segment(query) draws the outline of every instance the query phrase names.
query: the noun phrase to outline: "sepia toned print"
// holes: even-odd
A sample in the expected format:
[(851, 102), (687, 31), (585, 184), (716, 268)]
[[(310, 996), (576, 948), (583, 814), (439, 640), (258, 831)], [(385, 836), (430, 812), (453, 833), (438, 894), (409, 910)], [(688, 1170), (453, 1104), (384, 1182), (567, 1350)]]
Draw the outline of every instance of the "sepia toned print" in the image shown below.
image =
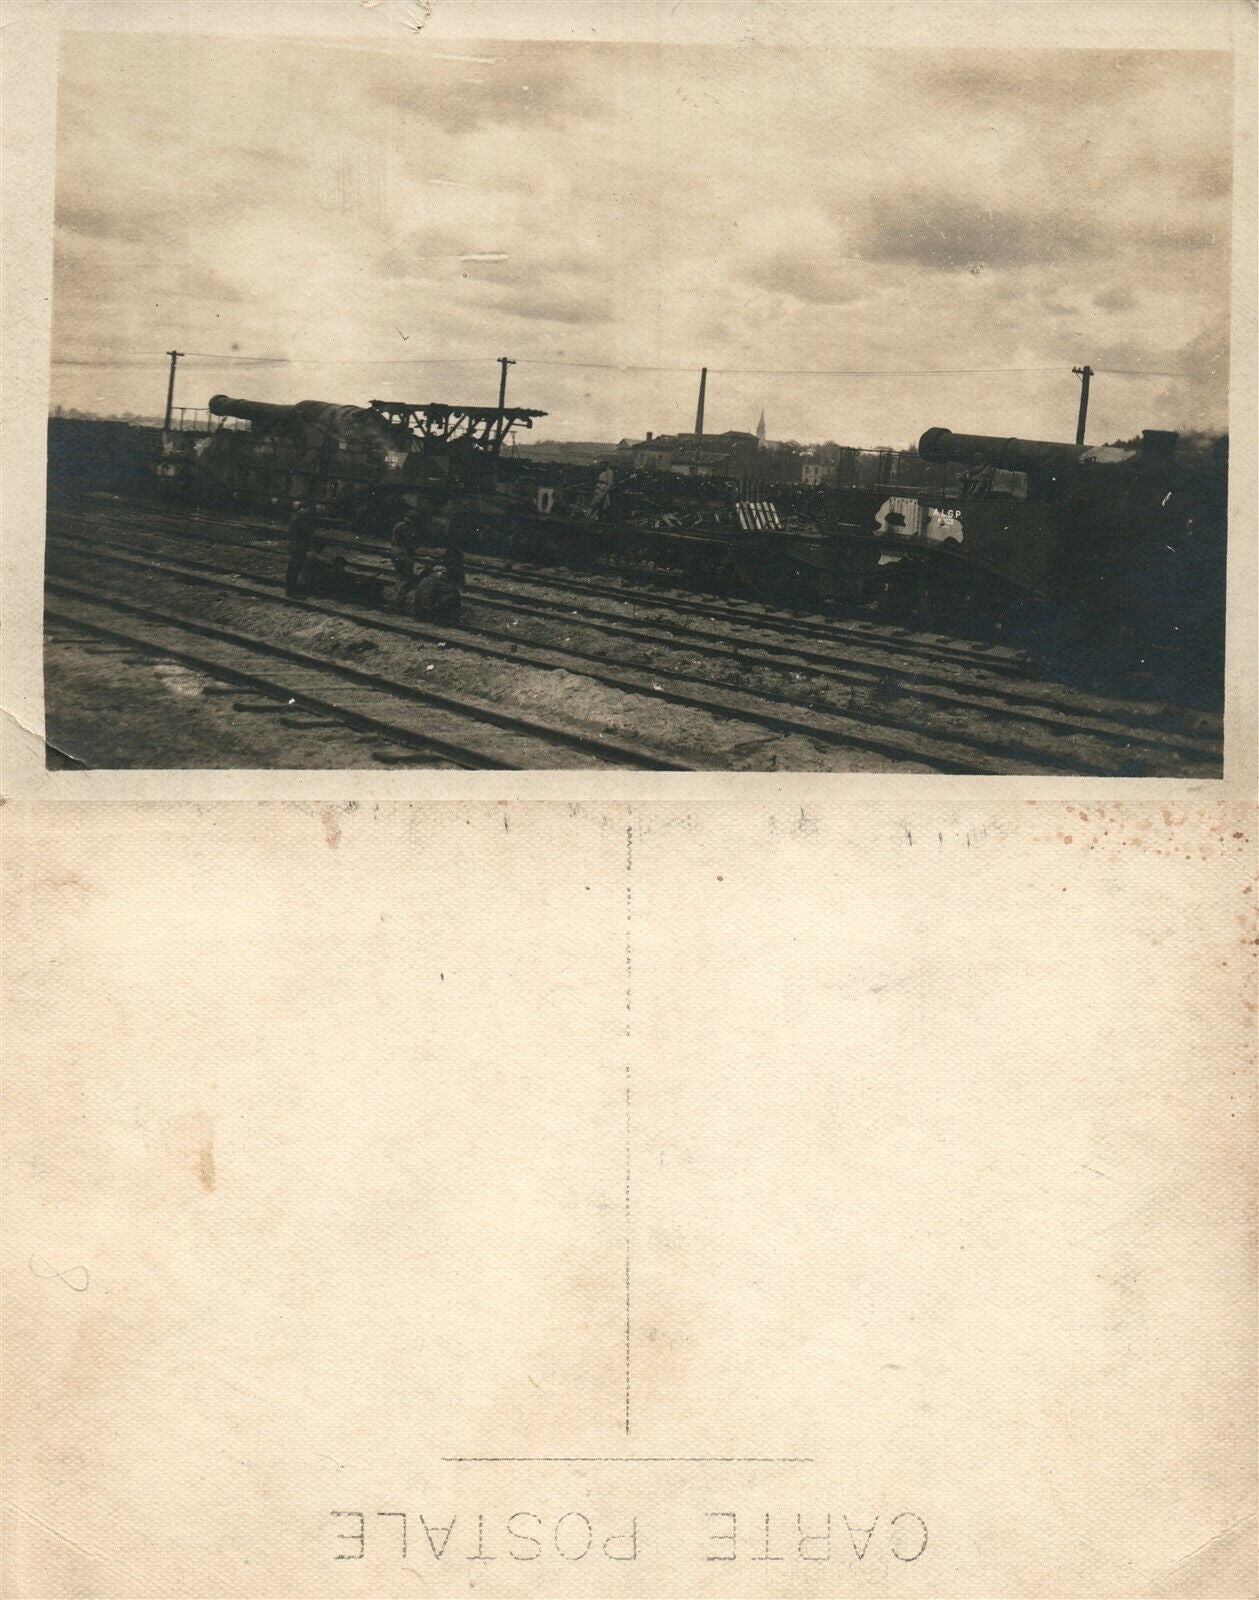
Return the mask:
[(5, 248), (3, 425), (4, 1227), (5, 1600), (391, 1600), (417, 1594), (483, 1600), (1255, 1600), (1256, 1562), (1255, 1048), (1259, 873), (1255, 800), (1255, 23), (1251, 0), (218, 0), (0, 0)]
[(59, 66), (45, 653), (48, 760), (53, 767), (731, 770), (1217, 778), (1222, 773), (1233, 59), (1223, 50), (764, 47), (429, 38), (235, 40), (186, 34), (66, 33)]

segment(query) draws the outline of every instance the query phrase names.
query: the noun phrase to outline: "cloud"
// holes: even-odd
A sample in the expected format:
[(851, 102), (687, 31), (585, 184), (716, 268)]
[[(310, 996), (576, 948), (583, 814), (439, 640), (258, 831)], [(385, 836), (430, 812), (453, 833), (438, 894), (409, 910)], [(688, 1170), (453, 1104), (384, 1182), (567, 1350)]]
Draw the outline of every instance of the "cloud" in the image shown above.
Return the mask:
[(239, 285), (214, 267), (191, 264), (179, 268), (173, 275), (170, 292), (179, 297), (203, 302), (213, 306), (242, 304), (248, 297)]
[(370, 92), (383, 106), (395, 108), (438, 127), (449, 136), (502, 127), (524, 129), (559, 128), (572, 119), (593, 115), (600, 106), (582, 87), (579, 77), (565, 69), (562, 52), (552, 52), (549, 60), (528, 52), (516, 52), (498, 62), (495, 71), (477, 80), (429, 74), (400, 76), (396, 70), (379, 72)]
[[(930, 51), (772, 51), (757, 57), (575, 44), (430, 44), (364, 51), (275, 39), (242, 56), (235, 41), (101, 33), (66, 35), (59, 103), (55, 340), (77, 357), (114, 338), (122, 350), (178, 348), (287, 354), (296, 365), (256, 378), (261, 397), (292, 400), (303, 390), (352, 400), (380, 392), (375, 360), (416, 350), (474, 361), (440, 375), (464, 398), (497, 392), (496, 353), (510, 348), (559, 433), (618, 436), (690, 421), (694, 386), (666, 373), (590, 378), (525, 361), (558, 359), (567, 343), (581, 359), (727, 369), (708, 391), (713, 421), (750, 426), (764, 403), (784, 434), (865, 441), (916, 437), (927, 421), (1055, 438), (1074, 416), (1077, 363), (1186, 372), (1174, 380), (1104, 378), (1094, 388), (1097, 427), (1118, 436), (1182, 410), (1206, 414), (1221, 388), (1218, 346), (1190, 344), (1227, 307), (1229, 83), (1218, 62), (1185, 53)], [(822, 348), (843, 350), (834, 364), (878, 369), (1012, 367), (1011, 376), (879, 382), (739, 380), (729, 369), (817, 368)], [(98, 398), (133, 408), (165, 379), (160, 357), (153, 375), (121, 368)], [(58, 369), (59, 399), (74, 405), (84, 369)], [(497, 59), (443, 62), (442, 53)]]
[(1061, 120), (1076, 111), (1116, 113), (1122, 102), (1171, 90), (1183, 95), (1186, 78), (1205, 84), (1227, 81), (1231, 68), (1227, 52), (1135, 51), (1064, 49), (1008, 52), (986, 51), (959, 51), (921, 62), (916, 71), (912, 58), (906, 68), (928, 95), (986, 114), (995, 110), (1005, 117), (1017, 117), (1022, 110), (1038, 117), (1044, 106), (1052, 107)]
[(614, 314), (613, 300), (608, 288), (607, 260), (595, 254), (563, 247), (539, 249), (532, 237), (523, 241), (523, 248), (500, 255), (488, 252), (466, 254), (459, 263), (459, 274), (465, 285), (465, 298), (495, 320), (506, 316), (571, 326), (608, 322)]
[(853, 283), (851, 274), (816, 258), (779, 253), (750, 264), (740, 274), (743, 280), (757, 287), (815, 305), (835, 305), (846, 304), (860, 297), (860, 291)]
[(55, 216), (56, 226), (87, 239), (108, 240), (133, 238), (134, 230), (129, 219), (117, 211), (102, 207), (58, 201)]
[(576, 325), (609, 320), (611, 313), (610, 301), (605, 296), (589, 294), (583, 295), (544, 294), (533, 297), (513, 298), (503, 306), (516, 316), (530, 320), (545, 321)]
[(386, 247), (375, 252), (370, 258), (372, 273), (392, 279), (430, 279), (448, 269), (470, 266), (485, 272), (508, 259), (507, 253), (486, 248), (483, 241), (463, 235), (450, 229), (433, 227), (408, 229)]
[(961, 197), (906, 190), (891, 194), (872, 208), (860, 254), (869, 262), (906, 262), (937, 273), (988, 268), (1017, 268), (1089, 254), (1096, 249), (1100, 237), (1096, 225), (1081, 213), (1030, 213), (984, 205)]
[(1182, 252), (1202, 251), (1215, 247), (1219, 241), (1218, 231), (1205, 225), (1159, 222), (1133, 229), (1131, 235), (1133, 242), (1147, 247), (1169, 251)]
[(1232, 163), (1227, 150), (1223, 147), (1218, 151), (1195, 156), (1189, 155), (1179, 181), (1179, 192), (1182, 198), (1192, 203), (1225, 200), (1231, 195), (1233, 178)]

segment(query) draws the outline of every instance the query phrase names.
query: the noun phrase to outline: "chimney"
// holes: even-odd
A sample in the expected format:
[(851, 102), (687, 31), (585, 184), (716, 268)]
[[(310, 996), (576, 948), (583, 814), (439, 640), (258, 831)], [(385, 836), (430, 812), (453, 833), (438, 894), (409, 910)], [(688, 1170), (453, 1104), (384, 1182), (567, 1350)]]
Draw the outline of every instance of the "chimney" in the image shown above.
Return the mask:
[(704, 429), (704, 413), (707, 370), (705, 366), (701, 372), (694, 434), (702, 437)]
[(648, 431), (645, 436), (645, 442), (651, 442), (653, 439), (653, 433), (650, 431)]

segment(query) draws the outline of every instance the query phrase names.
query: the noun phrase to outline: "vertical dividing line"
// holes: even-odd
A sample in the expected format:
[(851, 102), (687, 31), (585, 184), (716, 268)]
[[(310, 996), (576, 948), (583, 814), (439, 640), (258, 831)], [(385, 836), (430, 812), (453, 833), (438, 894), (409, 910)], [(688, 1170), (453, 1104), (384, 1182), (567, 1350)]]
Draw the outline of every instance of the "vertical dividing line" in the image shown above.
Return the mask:
[(631, 1104), (631, 1043), (632, 1017), (632, 932), (633, 892), (632, 885), (633, 827), (631, 823), (626, 830), (625, 1018), (625, 1191), (624, 1195), (625, 1249), (625, 1399), (624, 1426), (626, 1434), (630, 1434), (631, 1420)]

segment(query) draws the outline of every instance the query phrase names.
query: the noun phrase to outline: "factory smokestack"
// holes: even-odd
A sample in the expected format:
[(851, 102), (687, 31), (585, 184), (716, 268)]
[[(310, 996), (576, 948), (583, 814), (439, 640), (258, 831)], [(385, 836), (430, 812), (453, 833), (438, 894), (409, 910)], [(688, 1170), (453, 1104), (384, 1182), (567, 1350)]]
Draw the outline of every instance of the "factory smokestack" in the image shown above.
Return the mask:
[(696, 436), (702, 436), (704, 429), (704, 416), (707, 368), (701, 369), (697, 408), (694, 432)]

